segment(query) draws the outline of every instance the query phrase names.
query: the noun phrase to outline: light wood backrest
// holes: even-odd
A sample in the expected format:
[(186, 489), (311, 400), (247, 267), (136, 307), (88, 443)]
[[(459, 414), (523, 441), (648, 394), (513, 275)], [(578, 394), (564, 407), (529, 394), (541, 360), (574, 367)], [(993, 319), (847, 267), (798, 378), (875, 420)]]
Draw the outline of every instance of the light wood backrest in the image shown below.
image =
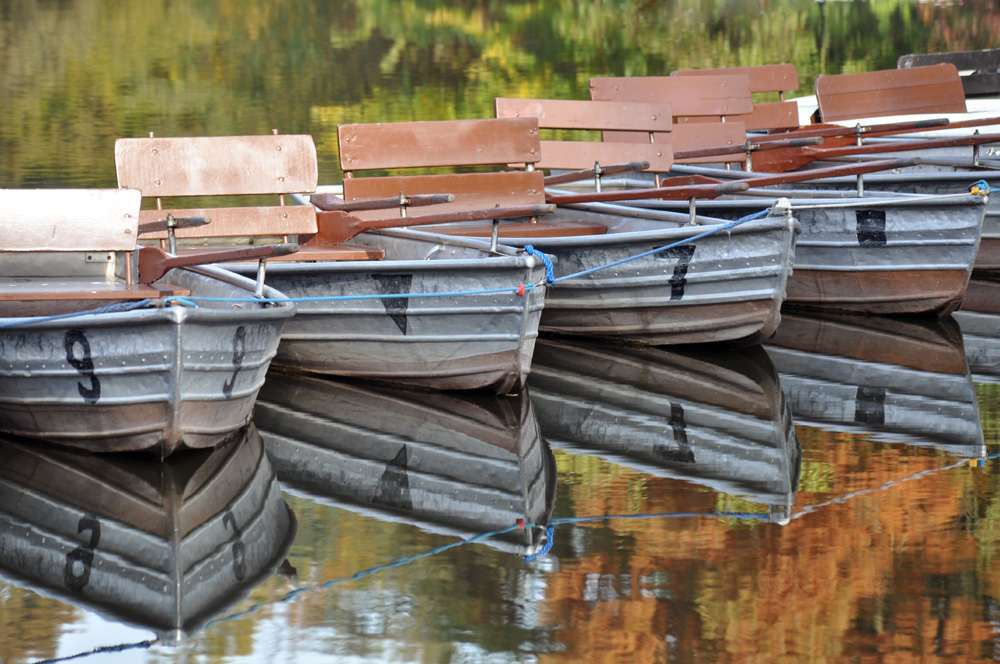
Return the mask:
[(529, 117), (537, 118), (540, 129), (593, 131), (622, 130), (640, 137), (645, 136), (645, 140), (634, 139), (630, 134), (628, 140), (618, 143), (611, 141), (541, 140), (542, 159), (536, 164), (537, 168), (579, 170), (592, 168), (596, 162), (605, 165), (637, 161), (648, 161), (652, 172), (667, 172), (673, 163), (671, 144), (667, 138), (654, 141), (653, 133), (669, 134), (672, 128), (672, 113), (670, 104), (595, 101), (589, 100), (554, 100), (507, 98), (496, 98), (494, 103), (496, 118)]
[[(453, 203), (411, 208), (407, 216), (415, 217), (446, 212), (545, 204), (544, 175), (540, 170), (532, 170), (541, 157), (538, 122), (535, 118), (505, 118), (497, 119), (452, 120), (341, 125), (338, 129), (341, 168), (344, 172), (344, 198), (349, 201), (403, 195), (450, 193), (456, 195)], [(526, 170), (457, 173), (372, 175), (358, 178), (357, 171), (371, 170), (390, 171), (421, 168), (506, 167), (513, 164)], [(351, 213), (363, 219), (386, 218), (383, 210)]]
[[(312, 137), (307, 135), (263, 135), (257, 136), (184, 137), (170, 138), (128, 138), (116, 140), (115, 155), (119, 186), (140, 189), (144, 197), (156, 199), (159, 208), (163, 197), (220, 196), (265, 194), (278, 196), (288, 193), (306, 193), (315, 191), (318, 180), (316, 152)], [(310, 206), (287, 206), (283, 205), (143, 210), (139, 217), (142, 223), (163, 219), (169, 211), (176, 217), (206, 215), (213, 220), (206, 226), (176, 229), (177, 238), (253, 236), (258, 235), (278, 236), (313, 233), (317, 231), (315, 210)], [(164, 238), (167, 233), (155, 233), (143, 237)]]
[(136, 246), (141, 194), (137, 189), (20, 189), (16, 190), (0, 190), (0, 252), (69, 251), (132, 251)]
[(815, 87), (820, 122), (828, 122), (858, 118), (899, 115), (966, 112), (965, 96), (957, 68), (950, 63), (931, 66), (836, 75), (822, 75), (816, 78)]

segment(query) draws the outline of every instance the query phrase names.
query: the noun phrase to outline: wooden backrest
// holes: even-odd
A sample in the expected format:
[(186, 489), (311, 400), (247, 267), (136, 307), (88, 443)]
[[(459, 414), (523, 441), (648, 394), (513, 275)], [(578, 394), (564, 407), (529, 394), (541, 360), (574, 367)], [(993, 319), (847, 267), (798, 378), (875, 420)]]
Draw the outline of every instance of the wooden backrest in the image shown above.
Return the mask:
[(595, 131), (620, 130), (646, 137), (645, 141), (632, 141), (631, 134), (628, 141), (619, 143), (610, 141), (541, 140), (542, 159), (536, 164), (537, 168), (579, 170), (591, 168), (597, 163), (608, 165), (636, 161), (649, 161), (651, 172), (664, 172), (669, 170), (673, 162), (670, 141), (664, 138), (655, 142), (653, 133), (669, 134), (672, 127), (671, 105), (625, 102), (608, 102), (585, 100), (555, 100), (504, 98), (496, 98), (494, 104), (496, 118), (537, 117), (539, 129)]
[(985, 50), (922, 54), (909, 54), (898, 57), (897, 68), (904, 69), (946, 63), (951, 63), (959, 70), (965, 96), (996, 94), (1000, 89), (1000, 48), (984, 49)]
[[(318, 180), (316, 152), (312, 137), (307, 135), (241, 136), (157, 138), (127, 138), (117, 140), (114, 148), (119, 186), (140, 189), (144, 197), (156, 199), (159, 208), (163, 197), (250, 195), (277, 195), (315, 191)], [(300, 234), (316, 232), (316, 214), (311, 206), (279, 206), (253, 206), (143, 210), (139, 217), (143, 223), (164, 218), (169, 211), (176, 217), (208, 215), (213, 221), (206, 226), (177, 229), (177, 238)], [(164, 238), (166, 233), (156, 233), (143, 237)]]
[[(344, 172), (344, 198), (349, 201), (403, 195), (450, 193), (456, 195), (453, 203), (411, 208), (407, 216), (413, 217), (444, 212), (544, 204), (544, 174), (539, 170), (530, 170), (541, 158), (538, 122), (534, 117), (494, 119), (453, 120), (341, 125), (338, 129), (341, 168)], [(394, 174), (357, 177), (357, 170), (388, 170), (442, 167), (505, 167), (512, 164), (519, 165), (527, 170), (425, 174)], [(385, 210), (351, 213), (360, 218), (386, 218)]]
[[(701, 76), (590, 78), (591, 99), (659, 103), (670, 103), (674, 117), (674, 123), (670, 138), (677, 163), (693, 163), (688, 159), (677, 158), (676, 154), (685, 150), (744, 144), (746, 125), (738, 119), (751, 113), (753, 109), (748, 76), (744, 75), (717, 74)], [(620, 142), (640, 139), (618, 132), (606, 132), (604, 140)], [(739, 162), (746, 160), (745, 154), (734, 152), (726, 161)], [(666, 139), (660, 134), (655, 134), (654, 141)]]
[(781, 64), (747, 66), (723, 68), (684, 70), (675, 70), (670, 76), (738, 75), (744, 75), (748, 77), (750, 93), (783, 92), (798, 90), (799, 82), (797, 71), (794, 65), (789, 63)]
[(966, 112), (965, 96), (957, 68), (950, 63), (931, 66), (836, 75), (820, 75), (815, 83), (819, 120), (823, 122), (883, 116), (940, 113)]
[(785, 64), (747, 66), (741, 67), (673, 71), (671, 75), (680, 77), (714, 75), (724, 76), (741, 75), (747, 76), (751, 95), (755, 93), (778, 93), (779, 101), (753, 103), (753, 111), (747, 114), (730, 114), (726, 119), (743, 122), (748, 131), (759, 131), (795, 128), (799, 126), (798, 107), (796, 101), (784, 101), (784, 92), (798, 90), (799, 80), (796, 68), (791, 64)]
[[(694, 118), (687, 122), (681, 122), (674, 125), (674, 131), (669, 133), (653, 132), (652, 142), (657, 145), (665, 143), (670, 145), (675, 163), (746, 162), (746, 155), (742, 148), (746, 139), (746, 127), (742, 122), (736, 121), (720, 122), (711, 118)], [(604, 133), (604, 139), (620, 144), (637, 143), (647, 141), (646, 135), (638, 132), (609, 131)], [(702, 158), (688, 158), (681, 156), (685, 151), (731, 146), (735, 149), (723, 158), (719, 156)]]
[(93, 251), (110, 252), (135, 250), (141, 195), (137, 189), (19, 189), (15, 190), (0, 190), (0, 252), (71, 251)]
[(751, 113), (753, 109), (749, 80), (746, 75), (719, 75), (713, 76), (618, 77), (590, 79), (590, 95), (592, 100), (609, 101), (624, 101), (671, 104), (674, 117), (697, 116), (712, 116), (717, 117)]

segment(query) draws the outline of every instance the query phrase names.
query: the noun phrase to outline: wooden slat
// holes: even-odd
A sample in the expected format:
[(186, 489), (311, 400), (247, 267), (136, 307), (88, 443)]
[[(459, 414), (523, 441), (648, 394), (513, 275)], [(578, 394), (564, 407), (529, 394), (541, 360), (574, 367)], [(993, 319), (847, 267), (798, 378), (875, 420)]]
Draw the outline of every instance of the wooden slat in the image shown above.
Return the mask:
[[(317, 232), (316, 211), (310, 206), (289, 206), (256, 207), (144, 210), (140, 211), (140, 222), (145, 223), (164, 219), (169, 212), (176, 217), (199, 216), (209, 216), (212, 222), (207, 225), (193, 228), (178, 228), (175, 232), (177, 238), (230, 237), (262, 235), (275, 236)], [(165, 232), (144, 234), (142, 239), (163, 239), (168, 236)]]
[(536, 118), (505, 118), (501, 119), (483, 119), (341, 125), (338, 129), (341, 168), (346, 173), (360, 170), (535, 163), (540, 159), (538, 124)]
[(140, 192), (134, 189), (25, 189), (21, 190), (0, 190), (0, 252), (39, 251), (126, 251), (135, 249), (139, 219)]
[(826, 122), (849, 119), (882, 116), (937, 113), (966, 112), (965, 96), (957, 69), (951, 63), (932, 66), (837, 75), (822, 75), (816, 78), (815, 87), (821, 121)]
[(273, 194), (315, 191), (318, 180), (316, 151), (311, 135), (262, 135), (257, 136), (184, 137), (180, 138), (129, 138), (116, 140), (115, 155), (119, 186), (140, 189), (144, 197), (262, 194)]
[(667, 132), (671, 130), (672, 120), (671, 105), (667, 103), (611, 102), (584, 100), (565, 100), (502, 98), (494, 98), (495, 114), (497, 118), (536, 117), (540, 128), (545, 129), (618, 130), (656, 131)]
[(748, 77), (744, 75), (709, 75), (705, 76), (590, 78), (590, 95), (593, 100), (610, 101), (624, 101), (671, 104), (674, 116), (689, 116), (704, 115), (715, 116), (752, 113), (753, 108)]
[(748, 115), (737, 114), (729, 116), (726, 120), (731, 121), (743, 122), (747, 131), (764, 131), (778, 129), (793, 129), (800, 126), (797, 101), (787, 101), (785, 102), (769, 102), (754, 104), (753, 112)]
[(22, 277), (15, 280), (0, 278), (0, 301), (45, 301), (68, 300), (139, 300), (149, 298), (158, 298), (169, 295), (189, 296), (191, 290), (167, 284), (158, 284), (154, 286), (136, 284), (129, 286), (122, 282), (87, 281), (71, 278), (26, 278)]
[(708, 69), (680, 70), (672, 72), (671, 76), (735, 75), (746, 75), (749, 80), (749, 86), (751, 93), (758, 92), (781, 92), (798, 90), (799, 82), (797, 71), (794, 65), (789, 63)]
[[(377, 260), (385, 258), (385, 251), (381, 248), (361, 244), (313, 245), (304, 244), (299, 246), (299, 251), (287, 255), (270, 257), (266, 260), (270, 263), (277, 261), (286, 262), (315, 262), (332, 260), (336, 261), (355, 260)], [(190, 248), (182, 247), (178, 249), (178, 254), (183, 255), (189, 253), (203, 253), (211, 248), (202, 247)], [(232, 247), (218, 248), (224, 250)]]
[(649, 161), (651, 172), (667, 172), (673, 164), (672, 150), (669, 142), (656, 144), (648, 144), (648, 134), (635, 134), (647, 137), (647, 143), (634, 142), (617, 143), (611, 142), (557, 141), (542, 141), (542, 160), (537, 166), (543, 169), (560, 169), (575, 170), (592, 168), (596, 162), (606, 166), (634, 161)]
[[(411, 217), (448, 211), (471, 210), (545, 204), (544, 175), (540, 170), (485, 173), (349, 178), (344, 181), (344, 198), (349, 201), (397, 195), (402, 192), (406, 195), (448, 192), (455, 195), (455, 202), (443, 205), (434, 205), (410, 209), (407, 215)], [(379, 219), (388, 216), (384, 209), (352, 213), (361, 219)]]
[[(674, 130), (669, 133), (655, 133), (651, 136), (655, 144), (669, 143), (672, 147), (672, 152), (676, 154), (682, 151), (729, 146), (734, 146), (734, 153), (730, 156), (726, 156), (725, 161), (738, 162), (745, 161), (745, 155), (738, 148), (745, 143), (746, 137), (745, 127), (741, 122), (694, 122), (674, 125)], [(605, 132), (603, 140), (618, 142), (638, 142), (648, 140), (648, 135), (636, 132)], [(719, 162), (721, 158), (713, 157), (706, 159), (695, 160), (685, 159), (674, 159), (679, 163)]]

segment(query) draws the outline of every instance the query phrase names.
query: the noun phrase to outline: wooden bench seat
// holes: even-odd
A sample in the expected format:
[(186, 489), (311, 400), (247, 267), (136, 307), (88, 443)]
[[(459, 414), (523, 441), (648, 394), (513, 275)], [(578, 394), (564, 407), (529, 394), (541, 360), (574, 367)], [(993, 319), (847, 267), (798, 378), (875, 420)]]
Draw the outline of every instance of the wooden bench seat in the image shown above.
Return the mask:
[[(792, 129), (799, 126), (798, 107), (796, 101), (785, 101), (784, 94), (799, 89), (799, 79), (795, 66), (789, 63), (708, 69), (680, 70), (672, 72), (670, 76), (683, 77), (726, 76), (741, 75), (747, 76), (750, 96), (776, 94), (779, 101), (754, 101), (750, 113), (731, 113), (726, 116), (727, 121), (742, 122), (748, 131), (768, 131), (778, 129)], [(693, 117), (678, 118), (678, 123), (693, 122)]]
[(813, 122), (833, 122), (858, 118), (943, 113), (963, 113), (967, 110), (964, 92), (958, 70), (953, 64), (944, 63), (930, 66), (835, 75), (819, 75), (814, 83), (818, 107)]
[[(138, 225), (141, 193), (134, 189), (34, 189), (30, 190), (0, 190), (0, 301), (12, 303), (25, 302), (130, 301), (174, 295), (190, 295), (190, 290), (167, 284), (139, 284), (133, 277), (132, 254), (137, 248)], [(8, 306), (3, 310), (14, 315), (32, 315), (27, 307), (23, 312), (15, 312)]]

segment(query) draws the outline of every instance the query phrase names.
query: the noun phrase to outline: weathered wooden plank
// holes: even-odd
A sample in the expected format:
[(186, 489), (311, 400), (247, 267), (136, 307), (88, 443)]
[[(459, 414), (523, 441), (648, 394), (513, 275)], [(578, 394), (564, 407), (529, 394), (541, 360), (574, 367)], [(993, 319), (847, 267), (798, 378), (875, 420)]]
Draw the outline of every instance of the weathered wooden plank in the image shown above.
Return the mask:
[[(279, 236), (304, 233), (317, 233), (317, 227), (315, 211), (311, 206), (290, 206), (280, 206), (147, 210), (140, 211), (140, 221), (144, 223), (163, 220), (169, 212), (176, 217), (197, 216), (208, 216), (212, 221), (207, 226), (175, 229), (175, 236), (180, 238), (263, 236)], [(166, 239), (167, 232), (157, 232), (142, 235), (144, 239)]]
[(116, 140), (115, 155), (119, 186), (140, 189), (144, 197), (273, 194), (315, 191), (318, 180), (316, 149), (311, 135), (261, 135), (256, 136), (183, 137), (169, 138), (127, 138)]
[(0, 190), (0, 252), (43, 251), (127, 251), (135, 248), (139, 220), (140, 192), (134, 189), (25, 189), (21, 190)]
[(952, 63), (932, 66), (837, 75), (820, 75), (815, 81), (815, 89), (821, 121), (826, 122), (848, 119), (881, 116), (938, 113), (966, 112), (965, 97), (958, 71)]
[(495, 114), (497, 118), (537, 117), (539, 127), (545, 129), (619, 130), (630, 131), (651, 131), (670, 132), (672, 124), (672, 111), (670, 103), (612, 102), (585, 100), (569, 100), (494, 98)]
[(592, 100), (645, 102), (650, 103), (670, 103), (675, 117), (704, 115), (717, 116), (752, 113), (753, 108), (749, 80), (745, 75), (708, 75), (702, 76), (628, 77), (590, 78), (590, 92)]
[(686, 70), (675, 70), (670, 76), (736, 75), (744, 75), (748, 77), (751, 93), (758, 92), (780, 92), (797, 90), (799, 86), (799, 79), (795, 65), (788, 63), (781, 64)]

